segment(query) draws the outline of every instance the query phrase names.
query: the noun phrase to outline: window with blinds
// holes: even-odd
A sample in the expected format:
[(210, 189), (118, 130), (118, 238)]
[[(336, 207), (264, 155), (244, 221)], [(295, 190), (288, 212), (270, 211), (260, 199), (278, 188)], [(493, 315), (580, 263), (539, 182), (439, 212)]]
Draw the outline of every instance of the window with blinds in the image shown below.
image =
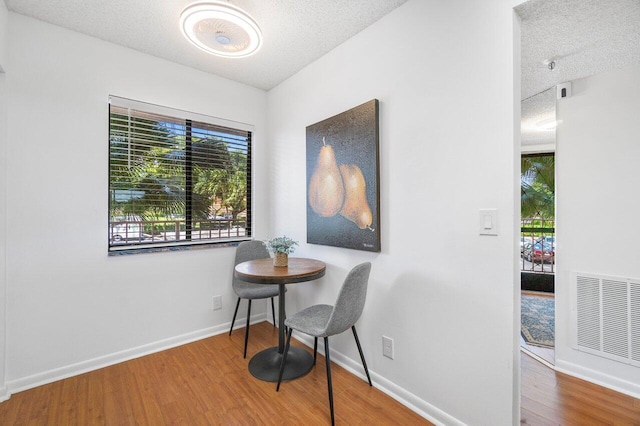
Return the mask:
[(251, 239), (251, 136), (252, 126), (197, 114), (111, 96), (109, 106), (109, 220), (108, 233), (109, 251), (230, 242)]

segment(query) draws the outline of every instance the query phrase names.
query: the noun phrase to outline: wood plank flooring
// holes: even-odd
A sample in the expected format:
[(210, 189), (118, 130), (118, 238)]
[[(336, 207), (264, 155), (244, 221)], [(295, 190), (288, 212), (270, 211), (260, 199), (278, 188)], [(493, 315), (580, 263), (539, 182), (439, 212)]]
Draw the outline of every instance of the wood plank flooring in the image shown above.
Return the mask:
[(521, 354), (521, 424), (536, 426), (561, 425), (565, 426), (606, 425), (622, 426), (623, 425), (636, 426), (640, 425), (640, 400), (553, 370), (525, 354)]
[[(263, 382), (252, 377), (247, 368), (250, 357), (262, 349), (277, 344), (277, 330), (266, 321), (251, 327), (247, 359), (242, 358), (244, 329), (235, 330), (231, 337), (224, 334), (14, 394), (11, 399), (0, 404), (0, 425), (279, 425), (295, 425), (330, 424), (330, 419), (324, 358), (319, 353), (316, 367), (303, 378), (283, 383), (279, 392), (275, 392), (275, 383)], [(333, 363), (332, 372), (336, 423), (347, 425), (387, 424), (426, 425), (430, 423), (374, 387)], [(298, 342), (291, 341), (298, 346), (304, 346)]]
[[(21, 392), (0, 404), (0, 425), (159, 425), (299, 425), (328, 424), (330, 420), (327, 397), (324, 358), (319, 354), (317, 366), (305, 377), (283, 384), (279, 393), (275, 393), (275, 384), (260, 381), (252, 377), (247, 369), (249, 358), (259, 350), (277, 344), (277, 331), (268, 322), (252, 325), (247, 359), (242, 359), (243, 329), (236, 330), (231, 337), (224, 334)], [(640, 425), (640, 400), (559, 373), (522, 354), (522, 425)], [(417, 425), (430, 423), (356, 376), (333, 364), (332, 373), (337, 424), (374, 425)]]
[[(526, 344), (521, 336), (521, 346), (533, 356), (548, 364), (544, 365), (525, 353), (521, 354), (521, 424), (536, 426), (559, 425), (640, 425), (640, 400), (628, 396), (588, 382), (557, 372), (551, 368), (555, 363), (555, 350), (550, 348), (542, 348)], [(554, 294), (524, 291), (521, 293), (541, 297), (554, 297)]]

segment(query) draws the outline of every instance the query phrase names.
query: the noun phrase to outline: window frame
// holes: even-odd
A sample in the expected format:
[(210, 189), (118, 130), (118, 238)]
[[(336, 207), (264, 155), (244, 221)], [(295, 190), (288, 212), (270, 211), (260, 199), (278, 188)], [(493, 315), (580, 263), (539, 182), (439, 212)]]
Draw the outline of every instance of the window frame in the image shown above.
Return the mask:
[[(108, 255), (117, 255), (144, 252), (183, 250), (187, 249), (236, 245), (240, 242), (252, 239), (253, 231), (253, 169), (252, 146), (255, 127), (250, 124), (220, 118), (117, 96), (109, 95), (108, 102), (108, 178), (107, 240)], [(183, 174), (178, 176), (184, 177), (185, 205), (184, 218), (186, 239), (156, 241), (148, 242), (132, 242), (114, 245), (113, 234), (112, 209), (112, 202), (114, 198), (112, 184), (112, 107), (135, 110), (141, 113), (165, 116), (179, 121), (185, 125), (185, 146), (190, 145), (191, 135), (191, 130), (196, 128), (195, 123), (227, 129), (230, 131), (246, 133), (246, 210), (246, 223), (244, 235), (232, 235), (231, 229), (225, 237), (214, 237), (206, 238), (191, 239), (193, 226), (196, 221), (193, 217), (191, 202), (193, 191), (193, 183), (189, 176), (193, 166), (190, 150), (185, 147), (185, 161)], [(130, 224), (125, 224), (127, 230)]]

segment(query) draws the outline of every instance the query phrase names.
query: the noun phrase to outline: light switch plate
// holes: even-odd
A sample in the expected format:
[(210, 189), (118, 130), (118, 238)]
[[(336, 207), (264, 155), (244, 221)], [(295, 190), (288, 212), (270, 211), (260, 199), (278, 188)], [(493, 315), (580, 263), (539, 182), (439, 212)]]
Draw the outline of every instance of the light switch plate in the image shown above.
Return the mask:
[(220, 296), (214, 296), (213, 299), (213, 310), (218, 310), (222, 309), (222, 297)]
[(391, 359), (394, 359), (394, 354), (393, 339), (386, 336), (382, 336), (383, 346), (383, 356), (387, 357)]
[(498, 236), (498, 209), (480, 209), (479, 213), (479, 231), (480, 235), (489, 235)]

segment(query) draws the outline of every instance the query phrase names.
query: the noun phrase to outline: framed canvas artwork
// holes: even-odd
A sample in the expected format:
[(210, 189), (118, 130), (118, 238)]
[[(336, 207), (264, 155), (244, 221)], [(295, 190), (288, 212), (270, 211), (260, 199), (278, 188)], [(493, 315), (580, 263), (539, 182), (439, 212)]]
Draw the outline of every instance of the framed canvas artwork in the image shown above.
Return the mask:
[(380, 252), (380, 236), (379, 155), (379, 109), (378, 100), (374, 99), (349, 110), (306, 127), (307, 213), (307, 242), (309, 243), (376, 252)]

